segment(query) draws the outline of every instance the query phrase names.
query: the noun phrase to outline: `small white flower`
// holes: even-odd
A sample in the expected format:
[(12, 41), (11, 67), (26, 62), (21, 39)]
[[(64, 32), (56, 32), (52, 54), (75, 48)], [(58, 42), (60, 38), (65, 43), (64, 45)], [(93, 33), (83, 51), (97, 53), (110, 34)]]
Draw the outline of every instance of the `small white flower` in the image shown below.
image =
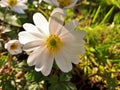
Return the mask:
[(14, 55), (18, 54), (22, 52), (21, 45), (18, 40), (11, 40), (6, 43), (5, 44), (5, 49), (6, 49), (13, 55)]
[(40, 3), (43, 1), (41, 0), (37, 1)]
[(7, 7), (12, 8), (10, 9), (18, 13), (24, 14), (25, 13), (24, 10), (28, 8), (27, 5), (24, 4), (27, 3), (27, 0), (1, 0), (0, 3), (1, 7)]
[(79, 63), (79, 59), (78, 55), (83, 54), (85, 50), (84, 49), (83, 44), (84, 46), (84, 42), (83, 38), (85, 35), (85, 31), (79, 30), (74, 30), (78, 24), (78, 22), (74, 20), (68, 24), (64, 26), (63, 25), (64, 22), (62, 13), (63, 14), (62, 10), (57, 8), (52, 13), (52, 15), (48, 22), (45, 17), (40, 13), (35, 13), (33, 16), (33, 20), (35, 24), (35, 25), (29, 23), (25, 23), (23, 26), (23, 28), (27, 31), (23, 31), (18, 34), (20, 43), (24, 44), (23, 49), (23, 50), (28, 51), (32, 51), (32, 52), (29, 56), (27, 62), (29, 66), (31, 66), (35, 65), (35, 70), (37, 71), (41, 71), (45, 76), (49, 75), (50, 72), (52, 68), (53, 63), (54, 59), (59, 68), (64, 72), (69, 72), (72, 68), (72, 63), (77, 64)]
[(42, 0), (50, 4), (54, 5), (58, 7), (65, 8), (69, 8), (74, 7), (78, 0)]

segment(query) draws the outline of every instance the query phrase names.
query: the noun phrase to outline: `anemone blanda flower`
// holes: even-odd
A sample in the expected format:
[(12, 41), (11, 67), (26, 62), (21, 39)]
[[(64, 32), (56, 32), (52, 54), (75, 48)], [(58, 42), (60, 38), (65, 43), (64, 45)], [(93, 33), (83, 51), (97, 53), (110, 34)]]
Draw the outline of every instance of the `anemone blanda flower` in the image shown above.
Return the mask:
[(42, 0), (50, 4), (54, 5), (58, 7), (65, 8), (69, 8), (74, 7), (78, 0)]
[(8, 7), (15, 12), (23, 14), (25, 13), (24, 10), (28, 8), (27, 5), (24, 4), (27, 3), (27, 0), (1, 0), (0, 3), (1, 7)]
[(7, 49), (10, 53), (10, 54), (14, 55), (18, 54), (22, 52), (21, 45), (18, 40), (11, 40), (6, 43), (5, 44), (5, 49)]
[[(25, 23), (22, 27), (26, 30), (24, 31), (23, 31), (18, 34), (20, 43), (21, 43), (25, 46), (23, 46), (23, 50), (28, 51), (32, 52), (31, 53), (28, 58), (27, 62), (29, 66), (33, 66), (34, 64), (36, 72), (37, 71), (40, 71), (46, 76), (50, 74), (52, 67), (54, 59), (56, 63), (60, 69), (64, 72), (69, 72), (72, 68), (72, 63), (77, 64), (79, 63), (79, 59), (78, 55), (83, 54), (85, 50), (84, 49), (83, 44), (84, 46), (84, 42), (83, 38), (85, 35), (85, 31), (81, 30), (74, 30), (76, 27), (78, 23), (78, 22), (74, 20), (71, 22), (65, 25), (63, 25), (64, 19), (62, 18), (63, 16), (64, 15), (60, 14), (64, 12), (59, 11), (60, 9), (56, 8), (51, 15), (51, 17), (48, 22), (45, 17), (40, 13), (35, 13), (33, 16), (33, 20), (35, 25), (29, 23)], [(58, 11), (59, 13), (57, 13)]]

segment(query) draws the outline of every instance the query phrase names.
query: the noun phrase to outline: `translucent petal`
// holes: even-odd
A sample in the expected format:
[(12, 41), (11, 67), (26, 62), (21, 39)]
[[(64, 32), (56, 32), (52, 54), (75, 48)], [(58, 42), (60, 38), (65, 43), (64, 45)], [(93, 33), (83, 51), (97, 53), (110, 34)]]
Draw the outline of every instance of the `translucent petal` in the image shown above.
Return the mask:
[(78, 0), (72, 0), (72, 3), (69, 5), (64, 8), (70, 8), (74, 7)]
[(69, 51), (67, 52), (74, 55), (83, 54), (85, 52), (83, 44), (81, 46), (81, 42), (72, 42), (74, 43), (70, 42), (72, 43), (65, 43), (64, 46), (64, 50)]
[(65, 25), (65, 28), (70, 31), (72, 31), (77, 27), (78, 23), (78, 21), (74, 20), (69, 23)]
[(84, 47), (82, 46), (77, 45), (73, 47), (69, 45), (68, 45), (62, 49), (65, 50), (63, 52), (64, 56), (65, 54), (67, 58), (68, 56), (68, 58), (72, 63), (77, 64), (78, 64), (80, 60), (81, 59), (77, 56), (84, 53), (85, 51)]
[(60, 35), (61, 38), (64, 43), (75, 43), (79, 42), (83, 45), (84, 44), (84, 40), (83, 39), (86, 33), (84, 32), (86, 31), (81, 30), (77, 30), (67, 31), (66, 28), (62, 28), (64, 29), (61, 31), (63, 31)]
[(63, 26), (61, 26), (63, 25), (59, 23), (59, 20), (58, 22), (54, 19), (51, 18), (49, 27), (50, 29), (50, 33), (53, 34), (59, 35), (62, 31), (61, 30)]

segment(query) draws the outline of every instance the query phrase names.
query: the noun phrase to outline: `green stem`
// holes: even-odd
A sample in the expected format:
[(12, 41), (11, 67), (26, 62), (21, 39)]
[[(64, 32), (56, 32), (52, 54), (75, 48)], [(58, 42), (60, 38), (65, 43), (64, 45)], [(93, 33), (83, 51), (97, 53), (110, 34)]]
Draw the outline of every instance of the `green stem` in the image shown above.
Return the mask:
[(1, 38), (1, 34), (4, 29), (4, 26), (5, 22), (8, 9), (8, 7), (6, 7), (5, 10), (3, 20), (1, 24), (0, 32), (0, 36)]
[(11, 65), (12, 59), (13, 57), (11, 53), (9, 56), (9, 60), (8, 61), (10, 67)]
[(48, 19), (49, 19), (49, 16), (40, 8), (38, 8), (39, 11)]
[(108, 12), (103, 19), (100, 24), (105, 23), (103, 22), (107, 21), (108, 18), (113, 11), (115, 7), (116, 6), (112, 6), (112, 7)]

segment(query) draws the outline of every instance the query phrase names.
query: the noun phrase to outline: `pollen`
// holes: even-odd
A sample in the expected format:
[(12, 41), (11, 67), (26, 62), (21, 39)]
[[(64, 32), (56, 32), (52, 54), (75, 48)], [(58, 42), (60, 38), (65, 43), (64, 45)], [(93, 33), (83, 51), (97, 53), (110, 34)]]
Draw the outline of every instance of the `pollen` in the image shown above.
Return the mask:
[(61, 8), (62, 8), (71, 4), (72, 2), (72, 0), (56, 0), (58, 1)]
[(13, 43), (10, 47), (11, 50), (16, 50), (18, 47), (18, 43)]
[(16, 6), (17, 2), (17, 0), (8, 0), (8, 4), (13, 7)]
[(46, 43), (46, 45), (49, 51), (53, 53), (57, 53), (57, 51), (59, 51), (61, 49), (62, 45), (61, 39), (57, 36), (55, 35), (51, 35), (47, 38)]

